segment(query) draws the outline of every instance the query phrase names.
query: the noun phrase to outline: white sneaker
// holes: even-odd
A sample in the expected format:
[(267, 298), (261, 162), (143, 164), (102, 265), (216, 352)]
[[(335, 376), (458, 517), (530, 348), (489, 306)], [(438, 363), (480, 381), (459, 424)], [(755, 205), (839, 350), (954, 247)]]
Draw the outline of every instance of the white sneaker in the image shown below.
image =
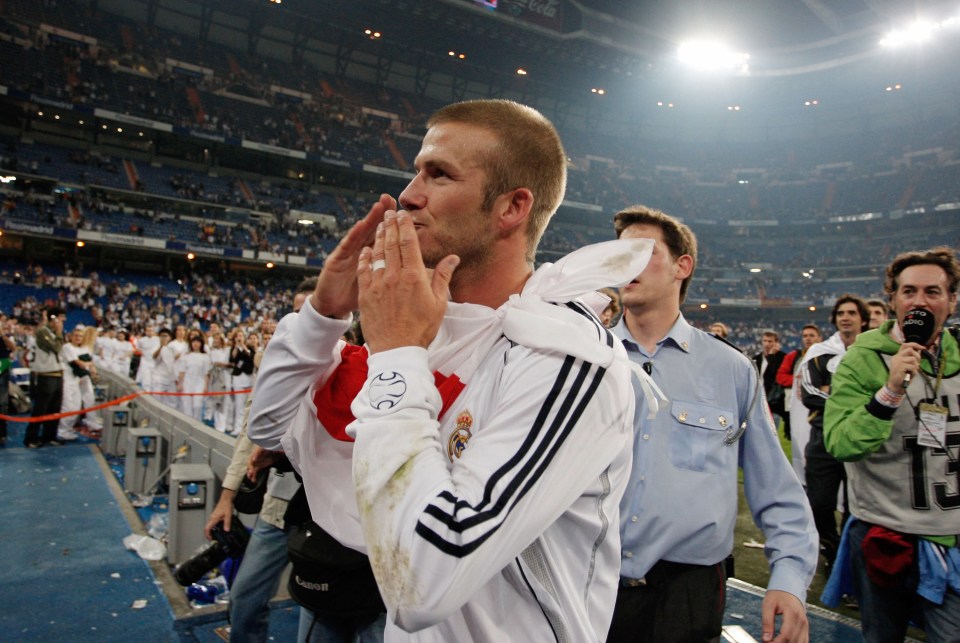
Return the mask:
[(78, 438), (78, 434), (73, 430), (66, 431), (58, 431), (57, 439), (63, 441), (76, 441)]

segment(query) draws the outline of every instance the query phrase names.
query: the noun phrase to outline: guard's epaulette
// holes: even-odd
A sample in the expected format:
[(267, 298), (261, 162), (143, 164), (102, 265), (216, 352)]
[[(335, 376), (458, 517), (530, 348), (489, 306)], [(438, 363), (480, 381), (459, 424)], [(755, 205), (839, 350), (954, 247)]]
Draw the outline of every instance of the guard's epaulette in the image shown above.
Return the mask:
[(720, 341), (742, 354), (743, 352), (741, 349), (729, 341), (727, 339), (713, 333), (707, 333), (707, 334)]

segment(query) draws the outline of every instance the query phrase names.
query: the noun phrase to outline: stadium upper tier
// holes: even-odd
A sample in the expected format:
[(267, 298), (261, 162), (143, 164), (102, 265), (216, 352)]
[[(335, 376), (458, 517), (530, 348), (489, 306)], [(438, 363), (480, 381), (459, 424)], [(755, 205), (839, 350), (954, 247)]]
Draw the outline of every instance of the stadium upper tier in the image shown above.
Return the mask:
[[(365, 165), (407, 171), (416, 152), (425, 117), (440, 104), (434, 99), (401, 92), (350, 74), (349, 67), (334, 75), (320, 72), (305, 61), (291, 63), (103, 13), (88, 3), (66, 0), (40, 9), (26, 0), (7, 1), (0, 29), (0, 81), (25, 101), (41, 106), (44, 100), (70, 108), (97, 109), (175, 128), (185, 137), (214, 142), (249, 142), (308, 154), (319, 161), (361, 168)], [(788, 144), (725, 140), (721, 131), (712, 142), (687, 143), (682, 123), (666, 129), (627, 129), (614, 135), (560, 125), (574, 165), (589, 174), (572, 182), (575, 197), (614, 210), (646, 183), (682, 172), (697, 182), (711, 184), (734, 182), (747, 175), (755, 183), (823, 182), (818, 200), (807, 196), (800, 210), (814, 214), (846, 214), (842, 191), (836, 201), (828, 191), (830, 181), (894, 171), (896, 163), (926, 149), (938, 164), (954, 158), (960, 142), (960, 123), (918, 110), (904, 113), (909, 121), (888, 130), (852, 129), (840, 137), (818, 133), (816, 128)], [(757, 194), (725, 198), (746, 217), (761, 217), (778, 204), (756, 187)], [(685, 205), (665, 189), (665, 210)], [(53, 119), (56, 109), (48, 109), (43, 118), (27, 112), (29, 120)], [(904, 195), (903, 189), (885, 200), (897, 203)], [(425, 82), (432, 71), (424, 69)]]
[[(370, 202), (369, 194), (350, 199), (328, 193), (313, 193), (265, 180), (250, 184), (240, 176), (213, 176), (200, 172), (141, 163), (105, 155), (93, 155), (45, 144), (20, 143), (0, 157), (0, 164), (6, 172), (25, 169), (30, 175), (52, 177), (50, 194), (22, 194), (8, 187), (3, 213), (4, 223), (45, 224), (52, 230), (105, 232), (117, 235), (117, 243), (133, 236), (190, 245), (191, 249), (257, 250), (278, 255), (307, 257), (317, 266), (342, 232)], [(719, 216), (700, 217), (688, 206), (679, 210), (700, 237), (699, 269), (688, 299), (693, 302), (738, 303), (781, 301), (793, 305), (822, 304), (848, 289), (865, 295), (879, 295), (882, 278), (880, 268), (898, 252), (941, 244), (960, 246), (960, 227), (955, 206), (940, 212), (913, 204), (912, 208), (887, 211), (873, 219), (830, 222), (773, 221), (779, 225), (755, 225), (751, 220), (735, 226), (718, 208)], [(566, 206), (543, 238), (540, 260), (552, 260), (580, 246), (611, 238), (610, 211), (589, 214), (588, 223), (577, 208)], [(682, 176), (669, 184), (689, 204), (724, 201), (716, 196), (726, 190), (733, 195), (741, 186), (682, 185)], [(287, 216), (292, 205), (334, 215), (338, 224), (331, 230), (304, 225)], [(853, 211), (865, 211), (877, 186), (874, 177), (845, 182), (848, 191), (866, 200)], [(181, 203), (195, 204), (202, 217), (172, 213)], [(257, 209), (278, 215), (267, 219), (234, 216)], [(916, 174), (906, 171), (888, 178), (888, 182), (909, 181)], [(650, 191), (638, 191), (637, 201), (658, 203)], [(931, 169), (932, 174), (943, 175), (954, 167)], [(785, 202), (795, 194), (789, 189)]]
[[(316, 266), (380, 190), (397, 194), (411, 174), (426, 117), (438, 104), (424, 95), (405, 93), (344, 73), (323, 74), (303, 60), (293, 64), (104, 13), (93, 4), (68, 0), (39, 6), (23, 0), (9, 0), (0, 21), (0, 108), (5, 116), (0, 128), (7, 144), (0, 161), (4, 173), (45, 178), (26, 191), (9, 185), (3, 220), (45, 224), (70, 232), (102, 232), (164, 241), (151, 247), (229, 249), (228, 257), (255, 259), (263, 253)], [(628, 128), (617, 136), (560, 125), (571, 161), (566, 200), (541, 245), (540, 260), (552, 260), (588, 242), (611, 238), (612, 213), (636, 202), (658, 207), (689, 222), (701, 237), (700, 268), (690, 298), (697, 301), (824, 301), (843, 289), (876, 294), (880, 284), (878, 268), (898, 251), (940, 244), (957, 245), (960, 198), (960, 124), (918, 114), (894, 137), (864, 128), (841, 138), (811, 137), (784, 145), (717, 140), (694, 145)], [(326, 224), (307, 226), (297, 222), (314, 214)]]

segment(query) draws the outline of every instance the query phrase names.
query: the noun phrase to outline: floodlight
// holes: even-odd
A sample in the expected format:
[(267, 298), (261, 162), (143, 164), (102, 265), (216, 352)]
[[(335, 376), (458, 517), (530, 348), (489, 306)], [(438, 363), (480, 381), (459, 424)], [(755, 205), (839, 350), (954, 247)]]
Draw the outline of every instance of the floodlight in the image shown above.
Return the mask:
[(919, 19), (902, 28), (893, 30), (880, 40), (880, 46), (893, 47), (907, 45), (917, 45), (932, 39), (937, 32), (958, 27), (960, 21), (957, 17), (952, 16), (938, 22), (931, 21), (923, 19)]
[(681, 62), (696, 69), (707, 70), (734, 70), (742, 72), (748, 71), (749, 54), (742, 52), (736, 52), (726, 45), (717, 41), (705, 41), (689, 41), (680, 45), (678, 52), (678, 56)]
[(890, 32), (883, 38), (880, 41), (881, 46), (894, 47), (909, 44), (919, 44), (932, 38), (935, 32), (942, 28), (939, 23), (934, 23), (924, 20), (918, 20), (901, 29), (895, 29)]

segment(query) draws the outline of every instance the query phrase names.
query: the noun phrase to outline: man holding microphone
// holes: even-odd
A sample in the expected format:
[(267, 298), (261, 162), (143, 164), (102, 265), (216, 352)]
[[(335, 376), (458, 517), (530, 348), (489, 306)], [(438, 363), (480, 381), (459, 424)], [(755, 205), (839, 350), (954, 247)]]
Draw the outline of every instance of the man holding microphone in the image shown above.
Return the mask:
[(824, 428), (825, 445), (831, 454), (845, 462), (853, 521), (847, 535), (847, 549), (860, 602), (863, 635), (866, 641), (903, 641), (909, 619), (923, 625), (929, 641), (960, 641), (960, 554), (956, 543), (960, 530), (960, 408), (960, 354), (956, 337), (943, 327), (956, 307), (960, 268), (953, 249), (942, 247), (926, 251), (902, 253), (887, 267), (885, 287), (895, 318), (860, 336), (848, 350), (832, 379), (832, 393), (826, 404)]

